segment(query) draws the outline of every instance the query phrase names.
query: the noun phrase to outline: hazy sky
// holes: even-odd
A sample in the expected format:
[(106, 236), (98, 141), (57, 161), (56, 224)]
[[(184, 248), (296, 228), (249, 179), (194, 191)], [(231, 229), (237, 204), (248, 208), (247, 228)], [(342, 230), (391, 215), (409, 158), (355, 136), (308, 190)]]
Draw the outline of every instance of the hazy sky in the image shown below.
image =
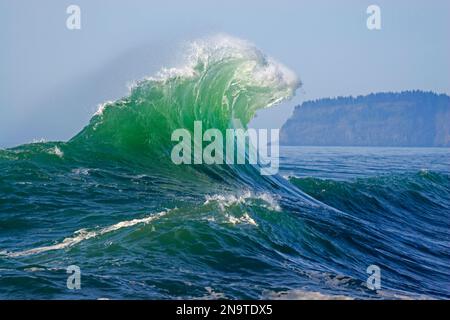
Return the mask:
[[(292, 101), (260, 115), (254, 125), (260, 127), (279, 127), (291, 113), (293, 106), (305, 100), (328, 96), (365, 94), (370, 92), (415, 89), (431, 90), (446, 93), (450, 93), (450, 22), (450, 2), (446, 0), (370, 0), (327, 0), (219, 1), (177, 1), (49, 0), (32, 1), (0, 0), (0, 147), (8, 147), (42, 138), (50, 140), (65, 140), (77, 133), (87, 122), (99, 103), (120, 97), (127, 93), (126, 83), (153, 73), (165, 65), (177, 64), (176, 49), (180, 42), (218, 33), (224, 33), (248, 40), (265, 52), (295, 71), (305, 85)], [(371, 31), (366, 28), (366, 9), (371, 3), (381, 6), (382, 30)], [(81, 30), (67, 30), (66, 25), (66, 9), (71, 3), (81, 6)]]

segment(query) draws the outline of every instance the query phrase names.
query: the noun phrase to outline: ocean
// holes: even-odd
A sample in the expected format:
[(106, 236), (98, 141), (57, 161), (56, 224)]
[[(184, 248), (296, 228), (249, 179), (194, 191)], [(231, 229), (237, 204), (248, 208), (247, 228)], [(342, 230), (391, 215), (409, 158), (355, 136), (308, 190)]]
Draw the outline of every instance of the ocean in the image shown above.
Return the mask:
[[(268, 107), (291, 97), (300, 84), (285, 67), (276, 63), (251, 46), (235, 40), (224, 39), (213, 44), (196, 44), (191, 63), (182, 68), (164, 70), (160, 75), (137, 82), (127, 97), (102, 105), (86, 127), (67, 142), (38, 142), (0, 150), (0, 299), (363, 299), (450, 299), (450, 149), (283, 147), (280, 151), (280, 173), (272, 176), (262, 176), (255, 165), (175, 165), (170, 161), (171, 133), (177, 128), (186, 128), (191, 131), (194, 121), (201, 120), (205, 128), (216, 128), (224, 132), (237, 117), (245, 127), (259, 109)], [(78, 270), (79, 287), (70, 287), (71, 270)], [(374, 277), (369, 271), (378, 269), (376, 287), (367, 286)]]

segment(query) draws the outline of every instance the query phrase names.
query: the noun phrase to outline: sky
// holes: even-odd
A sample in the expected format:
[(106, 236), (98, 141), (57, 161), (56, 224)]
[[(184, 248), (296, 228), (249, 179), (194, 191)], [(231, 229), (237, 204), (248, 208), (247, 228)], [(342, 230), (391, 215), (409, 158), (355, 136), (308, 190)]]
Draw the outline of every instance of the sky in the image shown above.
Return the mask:
[[(128, 93), (127, 84), (154, 73), (164, 66), (178, 65), (180, 45), (187, 41), (222, 33), (250, 41), (265, 53), (286, 65), (298, 75), (304, 85), (292, 100), (259, 113), (251, 126), (263, 128), (278, 128), (290, 116), (294, 107), (306, 100), (328, 97), (365, 94), (373, 92), (418, 89), (450, 94), (450, 2), (446, 0), (272, 0), (183, 1), (91, 0), (42, 0), (38, 1), (0, 0), (0, 148), (10, 147), (36, 140), (67, 140), (83, 128), (96, 110), (99, 103), (120, 98)], [(66, 27), (67, 7), (73, 3), (81, 8), (81, 30), (70, 30)], [(381, 10), (381, 30), (369, 30), (366, 25), (368, 5), (377, 4)]]

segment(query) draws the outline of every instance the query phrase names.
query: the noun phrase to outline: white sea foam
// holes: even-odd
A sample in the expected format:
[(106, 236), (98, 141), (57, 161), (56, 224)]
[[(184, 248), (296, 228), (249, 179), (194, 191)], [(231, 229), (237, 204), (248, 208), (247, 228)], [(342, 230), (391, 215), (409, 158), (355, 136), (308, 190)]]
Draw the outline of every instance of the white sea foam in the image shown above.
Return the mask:
[(330, 295), (315, 291), (308, 291), (295, 289), (293, 290), (281, 291), (279, 292), (271, 291), (266, 294), (267, 299), (280, 300), (353, 300), (353, 298), (343, 295)]
[(422, 294), (410, 293), (410, 292), (394, 290), (379, 290), (378, 289), (377, 294), (378, 295), (384, 299), (393, 300), (430, 300), (434, 298)]
[(261, 200), (265, 203), (263, 206), (270, 210), (275, 211), (281, 211), (281, 208), (278, 202), (274, 196), (268, 193), (258, 193), (256, 194), (250, 191), (246, 191), (240, 195), (235, 195), (231, 194), (227, 195), (219, 194), (211, 195), (207, 195), (204, 204), (209, 204), (212, 202), (216, 202), (222, 211), (225, 211), (225, 209), (233, 205), (240, 204), (244, 204), (247, 200), (252, 199), (256, 199)]
[[(293, 91), (299, 87), (301, 83), (295, 74), (285, 66), (271, 58), (263, 54), (258, 48), (248, 41), (224, 34), (219, 34), (214, 36), (208, 37), (190, 42), (185, 45), (185, 54), (180, 65), (173, 67), (164, 67), (154, 75), (144, 78), (144, 80), (159, 81), (166, 81), (170, 79), (181, 77), (187, 78), (196, 76), (210, 65), (228, 59), (241, 59), (248, 62), (241, 66), (236, 74), (237, 79), (244, 81), (254, 81), (256, 85), (265, 86), (273, 86), (289, 88)], [(130, 90), (139, 85), (140, 81), (128, 85)]]
[(226, 297), (224, 293), (220, 292), (216, 292), (213, 288), (209, 287), (205, 287), (205, 289), (207, 292), (207, 294), (199, 298), (202, 299), (207, 300), (211, 300), (226, 299)]
[(87, 168), (75, 168), (77, 169), (72, 169), (72, 171), (71, 172), (76, 175), (81, 175), (86, 176), (90, 174), (91, 169)]
[[(257, 204), (270, 210), (279, 212), (281, 209), (276, 199), (271, 195), (267, 193), (260, 193), (256, 194), (250, 191), (246, 191), (239, 195), (235, 195), (231, 194), (225, 195), (223, 194), (207, 195), (205, 200), (204, 205), (212, 204), (216, 204), (224, 215), (227, 222), (234, 225), (239, 224), (247, 224), (255, 226), (258, 226), (257, 222), (246, 212), (240, 216), (236, 216), (231, 213), (228, 209), (233, 206), (238, 205), (251, 205), (250, 200), (261, 200), (263, 204), (259, 203)], [(215, 222), (216, 220), (213, 216), (206, 219), (211, 222)]]
[(105, 227), (99, 230), (89, 231), (85, 229), (81, 229), (74, 232), (74, 236), (65, 239), (61, 242), (53, 245), (39, 247), (27, 250), (15, 252), (8, 252), (2, 251), (0, 254), (5, 255), (9, 257), (18, 257), (32, 255), (54, 250), (58, 250), (67, 248), (75, 245), (83, 241), (111, 232), (124, 228), (130, 227), (139, 224), (146, 224), (150, 222), (163, 216), (169, 212), (164, 211), (145, 217), (145, 218), (122, 221), (111, 226)]
[(97, 110), (94, 114), (95, 115), (99, 116), (103, 115), (104, 110), (110, 105), (111, 105), (115, 102), (113, 101), (106, 101), (104, 102), (99, 104)]
[(226, 217), (228, 222), (234, 225), (243, 223), (245, 224), (249, 224), (254, 226), (258, 226), (258, 225), (254, 219), (250, 217), (248, 213), (244, 213), (241, 217), (237, 217), (230, 214), (226, 214), (225, 217)]
[(59, 158), (63, 158), (64, 154), (61, 149), (57, 146), (55, 146), (55, 147), (49, 150), (48, 153), (54, 155), (58, 156)]
[[(265, 294), (266, 298), (275, 300), (279, 299), (286, 300), (353, 300), (351, 296), (341, 295), (326, 294), (316, 291), (309, 291), (297, 289), (291, 289), (293, 290), (281, 291), (277, 292), (273, 291), (269, 291)], [(394, 300), (427, 300), (432, 298), (428, 296), (410, 293), (408, 292), (400, 291), (378, 290), (375, 294), (383, 299)]]

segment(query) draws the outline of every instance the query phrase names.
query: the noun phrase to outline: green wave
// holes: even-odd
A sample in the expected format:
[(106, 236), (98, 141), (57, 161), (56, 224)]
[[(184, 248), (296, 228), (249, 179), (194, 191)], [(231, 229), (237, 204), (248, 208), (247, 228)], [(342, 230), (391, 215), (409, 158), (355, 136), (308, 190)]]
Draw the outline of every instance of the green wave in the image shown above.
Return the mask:
[(67, 142), (52, 142), (23, 145), (0, 153), (0, 158), (13, 159), (40, 159), (48, 166), (61, 165), (72, 167), (90, 167), (126, 169), (137, 171), (151, 172), (156, 184), (163, 183), (180, 184), (187, 190), (187, 184), (201, 186), (201, 192), (211, 191), (211, 182), (216, 182), (232, 189), (237, 186), (250, 185), (259, 189), (270, 188), (290, 188), (283, 179), (276, 177), (263, 178), (254, 165), (174, 165), (171, 158), (172, 148), (178, 143), (171, 141), (172, 132), (177, 129), (187, 129), (194, 139), (194, 121), (201, 121), (203, 132), (211, 128), (219, 129), (225, 137), (225, 130), (236, 127), (236, 123), (245, 128), (258, 110), (270, 107), (292, 97), (301, 83), (292, 71), (264, 54), (252, 44), (242, 40), (223, 35), (213, 37), (192, 42), (188, 47), (182, 64), (174, 68), (164, 68), (155, 75), (136, 82), (131, 88), (128, 95), (120, 99), (102, 104), (84, 129)]
[(224, 36), (218, 36), (213, 38), (192, 43), (188, 51), (185, 65), (177, 68), (164, 69), (155, 76), (139, 81), (132, 87), (129, 95), (116, 101), (103, 104), (85, 128), (77, 135), (69, 141), (68, 146), (98, 151), (103, 150), (107, 153), (122, 156), (129, 154), (151, 155), (152, 159), (161, 158), (170, 162), (170, 151), (174, 144), (170, 140), (172, 132), (176, 129), (183, 128), (193, 132), (194, 128), (194, 121), (202, 121), (203, 129), (216, 128), (224, 133), (227, 128), (233, 128), (233, 119), (239, 119), (244, 128), (254, 116), (257, 110), (269, 107), (293, 96), (300, 83), (292, 72), (265, 55), (249, 43), (237, 39)]

